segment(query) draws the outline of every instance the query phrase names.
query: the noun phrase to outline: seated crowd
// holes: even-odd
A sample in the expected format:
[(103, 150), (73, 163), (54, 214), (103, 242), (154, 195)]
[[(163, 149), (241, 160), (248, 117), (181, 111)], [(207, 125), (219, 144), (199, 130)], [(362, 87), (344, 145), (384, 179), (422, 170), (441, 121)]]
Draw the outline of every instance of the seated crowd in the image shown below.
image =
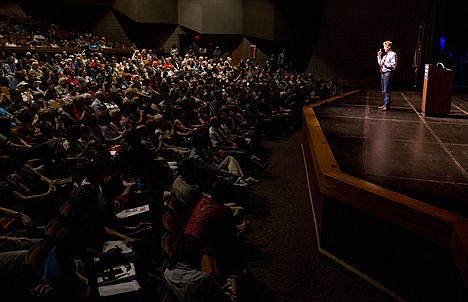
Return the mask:
[(123, 43), (110, 39), (104, 35), (100, 35), (87, 32), (81, 32), (74, 29), (69, 29), (53, 24), (44, 24), (31, 17), (23, 17), (0, 14), (0, 46), (28, 48), (32, 49), (39, 48), (77, 48), (82, 49), (88, 47), (92, 49), (126, 48)]
[[(327, 97), (337, 92), (324, 82), (289, 68), (278, 68), (272, 64), (260, 65), (247, 59), (235, 65), (229, 57), (210, 58), (187, 54), (157, 55), (148, 50), (136, 50), (131, 57), (108, 56), (89, 49), (81, 53), (27, 54), (21, 57), (12, 55), (1, 57), (0, 84), (2, 91), (0, 99), (0, 283), (4, 297), (27, 297), (46, 296), (57, 301), (87, 301), (99, 296), (96, 259), (114, 259), (122, 256), (117, 248), (103, 253), (103, 245), (110, 240), (120, 240), (133, 249), (132, 259), (145, 297), (161, 298), (166, 291), (181, 301), (246, 301), (248, 294), (245, 270), (246, 260), (242, 237), (250, 231), (244, 204), (249, 188), (259, 181), (266, 166), (266, 160), (261, 143), (263, 139), (289, 135), (301, 127), (301, 107), (312, 99)], [(117, 218), (116, 214), (147, 204), (151, 213), (143, 219), (129, 222)], [(43, 246), (44, 261), (37, 264), (32, 256), (39, 244)]]

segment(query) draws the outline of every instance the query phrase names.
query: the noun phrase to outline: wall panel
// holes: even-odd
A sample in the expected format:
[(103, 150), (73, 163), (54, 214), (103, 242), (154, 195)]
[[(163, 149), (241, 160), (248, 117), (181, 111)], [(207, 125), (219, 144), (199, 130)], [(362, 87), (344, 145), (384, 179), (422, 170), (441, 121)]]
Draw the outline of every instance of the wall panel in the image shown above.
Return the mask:
[(243, 34), (247, 36), (252, 36), (269, 40), (274, 40), (275, 9), (275, 5), (273, 0), (245, 0), (243, 3)]
[(217, 0), (202, 0), (202, 33), (215, 34), (242, 34), (243, 26), (243, 19), (242, 0), (225, 0), (221, 1)]
[(140, 0), (136, 1), (128, 0), (115, 0), (113, 4), (113, 8), (137, 22), (144, 23), (158, 23), (177, 24), (178, 20), (178, 1), (170, 0), (160, 0), (156, 1), (150, 0)]
[(179, 0), (178, 15), (178, 20), (179, 24), (190, 29), (198, 32), (202, 32), (202, 0)]

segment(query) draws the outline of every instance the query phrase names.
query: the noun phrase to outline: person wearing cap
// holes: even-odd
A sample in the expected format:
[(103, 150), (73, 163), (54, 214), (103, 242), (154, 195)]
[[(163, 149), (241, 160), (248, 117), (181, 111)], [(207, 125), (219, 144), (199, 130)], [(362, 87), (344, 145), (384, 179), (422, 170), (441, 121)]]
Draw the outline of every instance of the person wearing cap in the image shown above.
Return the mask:
[(30, 104), (34, 103), (33, 102), (34, 97), (28, 83), (24, 81), (21, 81), (17, 86), (17, 90), (20, 92), (23, 102)]

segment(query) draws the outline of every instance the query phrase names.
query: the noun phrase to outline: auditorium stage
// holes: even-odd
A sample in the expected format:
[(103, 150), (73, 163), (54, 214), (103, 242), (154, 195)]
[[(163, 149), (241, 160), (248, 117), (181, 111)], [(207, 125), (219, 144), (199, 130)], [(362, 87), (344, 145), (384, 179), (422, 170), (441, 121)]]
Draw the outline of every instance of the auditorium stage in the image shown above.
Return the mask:
[(381, 112), (378, 108), (382, 103), (381, 93), (376, 90), (365, 90), (319, 106), (314, 108), (318, 120), (342, 172), (346, 173), (461, 215), (468, 218), (468, 95), (454, 95), (450, 115), (442, 117), (426, 117), (421, 114), (421, 93), (413, 91), (393, 91), (392, 96), (393, 102), (391, 111)]

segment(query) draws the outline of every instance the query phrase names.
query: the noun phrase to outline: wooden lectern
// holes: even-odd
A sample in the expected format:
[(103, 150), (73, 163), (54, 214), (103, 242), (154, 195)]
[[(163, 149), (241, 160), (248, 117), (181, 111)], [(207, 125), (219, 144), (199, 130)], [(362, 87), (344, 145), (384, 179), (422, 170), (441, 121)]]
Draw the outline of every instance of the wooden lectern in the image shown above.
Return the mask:
[(454, 76), (454, 72), (451, 70), (438, 65), (429, 64), (425, 64), (424, 83), (423, 90), (421, 111), (426, 115), (445, 115), (450, 113), (452, 97), (452, 87)]

